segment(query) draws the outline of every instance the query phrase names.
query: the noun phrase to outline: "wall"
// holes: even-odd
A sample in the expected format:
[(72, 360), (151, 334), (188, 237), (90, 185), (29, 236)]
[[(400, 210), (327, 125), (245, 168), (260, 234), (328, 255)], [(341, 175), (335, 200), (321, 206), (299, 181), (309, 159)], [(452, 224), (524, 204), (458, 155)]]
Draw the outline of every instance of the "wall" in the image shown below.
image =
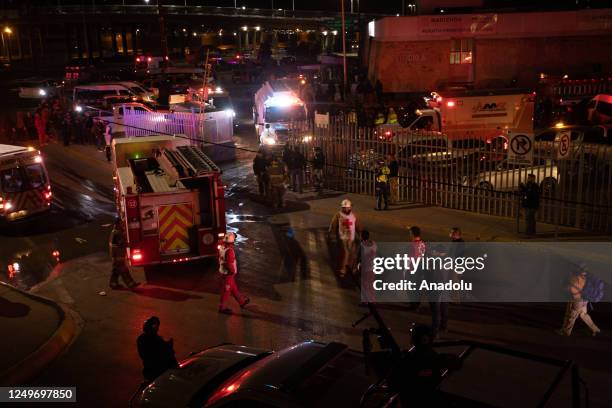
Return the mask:
[[(518, 39), (475, 39), (474, 56), (474, 83), (476, 87), (499, 87), (510, 86), (514, 79), (517, 86), (534, 87), (541, 73), (574, 76), (601, 72), (606, 73), (612, 72), (612, 36), (583, 36), (577, 37), (528, 38)], [(450, 63), (449, 65), (450, 39), (435, 41), (395, 41), (385, 42), (371, 41), (369, 60), (369, 76), (374, 81), (380, 78), (385, 92), (413, 92), (430, 91), (436, 89), (441, 81), (449, 81)]]
[(449, 46), (449, 41), (392, 42), (380, 42), (372, 41), (369, 63), (369, 78), (380, 79), (383, 84), (383, 92), (411, 92), (434, 89), (437, 81), (448, 76)]

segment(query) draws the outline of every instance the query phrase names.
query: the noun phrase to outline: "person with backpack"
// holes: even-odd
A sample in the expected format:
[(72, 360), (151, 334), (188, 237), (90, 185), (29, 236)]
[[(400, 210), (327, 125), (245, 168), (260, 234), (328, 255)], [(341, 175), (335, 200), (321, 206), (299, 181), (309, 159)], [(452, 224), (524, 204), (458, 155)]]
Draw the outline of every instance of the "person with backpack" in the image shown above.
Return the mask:
[(588, 313), (588, 307), (590, 302), (599, 302), (603, 297), (603, 281), (587, 271), (586, 265), (581, 264), (578, 270), (571, 276), (569, 284), (569, 292), (572, 298), (567, 305), (564, 322), (562, 327), (557, 333), (564, 336), (570, 336), (576, 320), (579, 316), (589, 328), (595, 337), (601, 331), (593, 321)]

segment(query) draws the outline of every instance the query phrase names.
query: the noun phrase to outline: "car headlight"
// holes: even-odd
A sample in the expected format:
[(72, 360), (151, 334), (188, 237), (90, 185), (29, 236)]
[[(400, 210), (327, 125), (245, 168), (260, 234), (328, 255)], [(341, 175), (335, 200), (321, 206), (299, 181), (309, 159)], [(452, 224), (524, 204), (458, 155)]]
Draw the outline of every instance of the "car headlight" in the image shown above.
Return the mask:
[(263, 144), (268, 145), (274, 145), (276, 144), (276, 140), (272, 137), (266, 136), (268, 137), (263, 138)]
[(223, 111), (228, 115), (226, 116), (235, 117), (236, 115), (236, 114), (234, 110), (232, 109), (227, 109)]
[(46, 96), (47, 92), (43, 89), (39, 89), (39, 91), (38, 92), (40, 96)]
[(75, 106), (75, 111), (78, 112), (82, 112), (83, 110), (82, 106), (78, 105)]

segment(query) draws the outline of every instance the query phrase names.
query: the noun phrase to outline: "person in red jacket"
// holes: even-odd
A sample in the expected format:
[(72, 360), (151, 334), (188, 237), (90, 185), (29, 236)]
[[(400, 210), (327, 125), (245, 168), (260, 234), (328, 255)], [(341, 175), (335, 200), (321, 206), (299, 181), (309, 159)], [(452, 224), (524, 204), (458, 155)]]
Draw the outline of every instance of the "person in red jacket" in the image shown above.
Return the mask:
[(223, 242), (219, 247), (219, 272), (223, 279), (223, 285), (219, 307), (219, 312), (222, 313), (231, 314), (232, 310), (224, 306), (231, 293), (242, 309), (250, 302), (249, 298), (240, 294), (235, 278), (238, 272), (234, 244), (236, 235), (232, 232), (226, 234)]

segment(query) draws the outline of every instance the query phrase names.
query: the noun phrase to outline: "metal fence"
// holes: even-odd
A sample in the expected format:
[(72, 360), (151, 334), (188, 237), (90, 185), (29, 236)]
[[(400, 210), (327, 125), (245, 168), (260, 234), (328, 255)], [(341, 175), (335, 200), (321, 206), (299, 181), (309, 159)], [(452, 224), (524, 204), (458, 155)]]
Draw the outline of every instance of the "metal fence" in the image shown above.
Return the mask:
[(399, 163), (399, 176), (396, 191), (390, 194), (400, 201), (415, 202), (504, 217), (518, 217), (521, 206), (520, 184), (526, 183), (528, 174), (534, 174), (541, 189), (540, 207), (538, 213), (539, 221), (597, 231), (612, 231), (612, 221), (612, 146), (580, 143), (580, 135), (573, 141), (566, 158), (560, 159), (558, 153), (558, 141), (537, 141), (533, 143), (533, 160), (517, 161), (508, 157), (505, 139), (483, 140), (469, 137), (469, 131), (459, 131), (449, 135), (424, 131), (415, 132), (400, 128), (361, 128), (348, 117), (332, 119), (327, 126), (315, 126), (311, 124), (293, 124), (289, 140), (311, 160), (314, 146), (321, 147), (326, 157), (325, 182), (327, 187), (348, 192), (375, 195), (375, 172), (378, 160), (389, 162), (392, 154)]

